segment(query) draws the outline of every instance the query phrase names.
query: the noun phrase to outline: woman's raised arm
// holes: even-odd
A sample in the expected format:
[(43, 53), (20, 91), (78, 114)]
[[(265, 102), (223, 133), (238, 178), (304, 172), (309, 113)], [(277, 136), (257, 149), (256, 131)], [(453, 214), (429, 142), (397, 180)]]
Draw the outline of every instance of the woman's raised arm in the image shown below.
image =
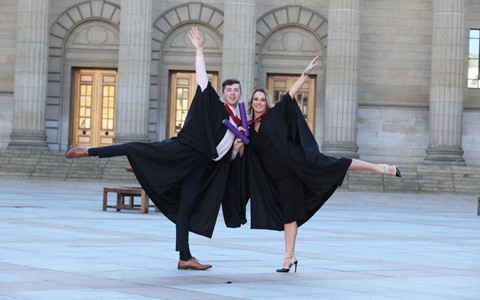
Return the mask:
[(290, 89), (289, 92), (290, 96), (293, 100), (296, 94), (305, 82), (308, 77), (310, 73), (318, 64), (318, 56), (317, 56), (312, 59), (312, 60), (308, 65), (304, 71)]

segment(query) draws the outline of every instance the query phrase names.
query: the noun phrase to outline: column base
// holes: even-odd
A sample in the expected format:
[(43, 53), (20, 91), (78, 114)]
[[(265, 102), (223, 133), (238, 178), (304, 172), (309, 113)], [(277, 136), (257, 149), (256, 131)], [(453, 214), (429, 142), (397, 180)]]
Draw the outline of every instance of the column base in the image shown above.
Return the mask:
[(326, 143), (322, 144), (322, 153), (326, 155), (336, 157), (355, 158), (359, 158), (358, 151), (358, 146), (354, 143)]
[(144, 135), (137, 135), (119, 134), (117, 133), (114, 139), (114, 143), (119, 144), (127, 143), (128, 142), (150, 142), (150, 140), (148, 136)]
[(48, 146), (46, 142), (46, 135), (42, 133), (38, 134), (34, 133), (16, 133), (12, 133), (10, 137), (11, 139), (6, 149), (34, 150), (45, 151), (49, 150)]
[(463, 155), (464, 151), (458, 147), (437, 147), (433, 148), (431, 147), (426, 150), (427, 155), (424, 161), (425, 164), (439, 164), (458, 165), (462, 166), (466, 165)]

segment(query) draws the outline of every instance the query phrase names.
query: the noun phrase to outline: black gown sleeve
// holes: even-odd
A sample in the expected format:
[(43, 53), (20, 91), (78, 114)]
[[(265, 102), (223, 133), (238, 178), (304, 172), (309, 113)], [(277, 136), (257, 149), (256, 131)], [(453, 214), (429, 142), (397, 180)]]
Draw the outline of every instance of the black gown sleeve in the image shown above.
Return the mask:
[(296, 160), (304, 160), (309, 163), (314, 163), (320, 152), (319, 147), (295, 99), (292, 99), (287, 92), (273, 109), (272, 108), (264, 118), (267, 122), (262, 122), (262, 126), (264, 126), (272, 140), (277, 150), (290, 157)]
[(188, 145), (211, 158), (219, 157), (216, 148), (219, 143), (225, 134), (227, 129), (221, 122), (228, 116), (223, 103), (209, 81), (206, 89), (202, 93), (200, 86), (197, 87), (196, 93), (193, 99), (183, 127), (177, 135), (178, 140), (183, 143)]

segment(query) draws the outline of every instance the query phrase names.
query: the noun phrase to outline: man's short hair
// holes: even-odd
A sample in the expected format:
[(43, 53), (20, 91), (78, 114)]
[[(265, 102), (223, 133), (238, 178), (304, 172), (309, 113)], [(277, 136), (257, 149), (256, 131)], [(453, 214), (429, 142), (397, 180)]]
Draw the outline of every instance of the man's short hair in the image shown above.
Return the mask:
[(222, 92), (224, 92), (225, 88), (228, 86), (230, 86), (234, 84), (239, 84), (240, 88), (240, 93), (241, 91), (241, 85), (239, 80), (235, 78), (231, 78), (224, 80), (222, 84)]

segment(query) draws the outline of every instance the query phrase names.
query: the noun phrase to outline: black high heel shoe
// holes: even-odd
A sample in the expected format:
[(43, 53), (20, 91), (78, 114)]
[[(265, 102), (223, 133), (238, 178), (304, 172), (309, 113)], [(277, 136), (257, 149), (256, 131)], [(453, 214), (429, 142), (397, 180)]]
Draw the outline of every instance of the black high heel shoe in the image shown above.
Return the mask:
[(396, 170), (395, 176), (398, 177), (402, 177), (401, 174), (400, 169), (399, 168), (395, 166), (395, 172)]
[[(284, 262), (284, 267), (280, 269), (277, 269), (276, 272), (288, 273), (290, 270), (292, 266), (296, 266), (294, 270), (296, 274), (298, 261), (294, 255), (292, 255), (291, 258), (285, 258)], [(285, 264), (286, 265), (288, 266), (285, 267)]]

